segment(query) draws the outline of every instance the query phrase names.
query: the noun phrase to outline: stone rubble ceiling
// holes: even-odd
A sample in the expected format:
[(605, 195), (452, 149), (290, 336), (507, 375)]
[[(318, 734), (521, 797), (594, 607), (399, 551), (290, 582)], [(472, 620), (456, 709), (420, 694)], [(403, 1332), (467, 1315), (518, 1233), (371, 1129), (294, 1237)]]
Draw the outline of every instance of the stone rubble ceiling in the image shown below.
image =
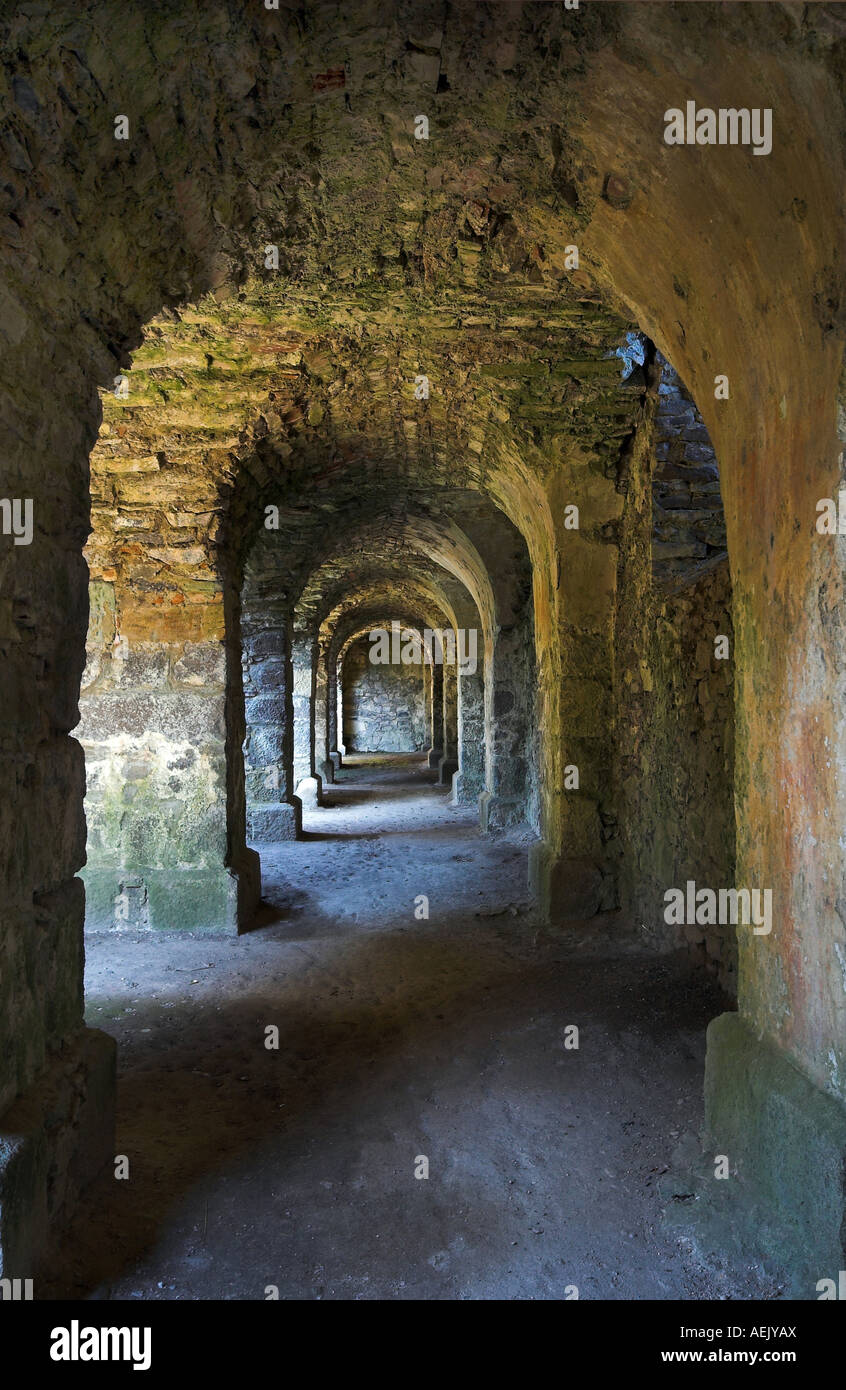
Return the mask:
[[(385, 497), (409, 485), (485, 489), (526, 534), (531, 525), (531, 475), (542, 479), (566, 457), (612, 477), (638, 408), (638, 392), (622, 387), (615, 350), (632, 324), (598, 289), (588, 228), (597, 198), (623, 205), (630, 194), (619, 177), (610, 189), (580, 139), (579, 85), (589, 56), (617, 43), (633, 20), (617, 6), (505, 6), (424, 4), (406, 8), (363, 4), (341, 17), (332, 5), (244, 15), (207, 14), (204, 61), (192, 20), (178, 12), (170, 26), (133, 17), (120, 43), (139, 46), (136, 63), (173, 67), (178, 125), (191, 132), (212, 100), (221, 131), (236, 132), (235, 178), (222, 181), (212, 207), (220, 234), (211, 294), (156, 314), (127, 365), (129, 399), (103, 396), (103, 427), (91, 461), (94, 533), (87, 549), (93, 575), (131, 584), (138, 594), (217, 592), (222, 544), (242, 561), (268, 502), (283, 509), (278, 543), (290, 556), (292, 592), (307, 578), (309, 558), (339, 524), (380, 508)], [(65, 81), (85, 85), (80, 65), (104, 85), (109, 60), (92, 41), (82, 55), (68, 34)], [(149, 110), (136, 91), (133, 119), (167, 146), (162, 112)], [(224, 46), (228, 52), (223, 90), (209, 85)], [(413, 137), (418, 112), (429, 117), (429, 140)], [(429, 377), (430, 399), (414, 399), (415, 377)], [(584, 268), (569, 267), (566, 247), (579, 244)], [(265, 247), (278, 247), (279, 269), (264, 268)], [(702, 37), (698, 18), (690, 23), (691, 43)]]
[[(94, 576), (119, 577), (143, 587), (178, 586), (182, 578), (210, 582), (218, 570), (213, 549), (224, 531), (242, 553), (269, 504), (280, 507), (279, 546), (302, 583), (310, 560), (336, 528), (401, 504), (410, 489), (484, 488), (498, 458), (528, 457), (541, 476), (553, 455), (539, 444), (553, 434), (606, 467), (631, 429), (638, 396), (621, 384), (619, 359), (607, 356), (620, 341), (625, 326), (593, 305), (587, 310), (528, 312), (523, 285), (501, 311), (452, 312), (450, 334), (423, 321), (413, 294), (391, 305), (391, 321), (380, 323), (359, 306), (356, 331), (307, 330), (302, 316), (279, 305), (260, 314), (257, 303), (216, 305), (212, 299), (177, 320), (152, 324), (128, 374), (129, 398), (104, 395), (104, 425), (91, 461), (94, 532), (87, 551)], [(414, 399), (415, 377), (424, 370), (431, 386), (429, 400)]]
[(337, 621), (341, 612), (351, 605), (357, 609), (373, 602), (390, 603), (403, 603), (425, 590), (436, 601), (446, 602), (439, 581), (440, 567), (420, 556), (393, 559), (377, 548), (370, 552), (364, 552), (360, 562), (353, 568), (339, 568), (329, 583), (318, 591), (314, 575), (309, 579), (312, 592), (306, 605), (298, 605), (295, 621), (295, 631), (315, 631), (329, 619)]

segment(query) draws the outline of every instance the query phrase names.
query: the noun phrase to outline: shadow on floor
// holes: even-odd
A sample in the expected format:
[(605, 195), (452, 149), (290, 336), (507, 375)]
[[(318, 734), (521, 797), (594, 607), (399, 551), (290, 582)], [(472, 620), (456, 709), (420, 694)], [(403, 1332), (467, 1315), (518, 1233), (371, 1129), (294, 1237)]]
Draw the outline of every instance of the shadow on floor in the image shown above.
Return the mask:
[[(553, 933), (537, 930), (518, 902), (525, 893), (526, 843), (485, 840), (466, 814), (445, 825), (445, 805), (424, 783), (403, 791), (405, 825), (392, 828), (396, 806), (349, 808), (352, 817), (385, 816), (378, 833), (344, 837), (338, 824), (347, 810), (328, 812), (328, 833), (263, 855), (269, 897), (261, 929), (238, 938), (113, 933), (87, 941), (87, 1022), (112, 1032), (119, 1044), (117, 1152), (130, 1160), (129, 1182), (104, 1172), (53, 1249), (41, 1297), (262, 1298), (269, 1282), (286, 1298), (560, 1298), (567, 1283), (578, 1283), (584, 1297), (744, 1297), (749, 1271), (715, 1273), (663, 1231), (656, 1185), (680, 1136), (700, 1123), (705, 1024), (726, 1006), (721, 993), (682, 958), (646, 957), (627, 923), (617, 918)], [(432, 1163), (428, 1182), (415, 1180), (420, 1155)], [(427, 893), (427, 917), (415, 917), (416, 893)]]

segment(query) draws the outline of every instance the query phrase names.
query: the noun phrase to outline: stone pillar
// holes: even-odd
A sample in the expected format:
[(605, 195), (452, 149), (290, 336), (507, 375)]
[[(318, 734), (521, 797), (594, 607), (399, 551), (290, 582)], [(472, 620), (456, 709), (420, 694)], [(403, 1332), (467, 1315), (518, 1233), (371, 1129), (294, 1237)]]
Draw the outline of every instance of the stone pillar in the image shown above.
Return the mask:
[(342, 764), (342, 754), (338, 744), (340, 690), (337, 666), (337, 656), (333, 647), (327, 653), (327, 709), (328, 755), (333, 767), (333, 777)]
[(473, 674), (458, 672), (458, 756), (459, 766), (453, 777), (453, 800), (456, 805), (478, 805), (480, 796), (485, 792), (485, 681), (483, 669), (478, 668)]
[(248, 837), (257, 843), (274, 843), (300, 838), (302, 830), (302, 806), (294, 791), (293, 750), (293, 677), (291, 655), (290, 622), (287, 611), (265, 601), (260, 612), (251, 613), (242, 620), (246, 735), (244, 754), (246, 777)]
[(454, 775), (458, 769), (458, 711), (457, 688), (457, 668), (455, 662), (446, 662), (443, 667), (443, 755), (440, 760), (438, 781), (440, 785), (450, 786)]
[(316, 648), (314, 694), (314, 710), (315, 768), (322, 781), (330, 783), (334, 781), (335, 766), (330, 754), (331, 747), (329, 729), (331, 683), (327, 666), (327, 649), (328, 643), (324, 640), (319, 640)]
[[(529, 860), (530, 887), (549, 921), (583, 920), (617, 904), (615, 866), (603, 836), (602, 812), (612, 797), (615, 754), (612, 700), (614, 657), (613, 617), (619, 552), (606, 527), (621, 514), (623, 499), (610, 479), (561, 476), (549, 486), (555, 500), (552, 514), (558, 551), (548, 561), (550, 576), (561, 575), (559, 586), (550, 592), (542, 578), (536, 587), (535, 627), (543, 634), (538, 669), (544, 813), (542, 839), (531, 846)], [(565, 503), (579, 506), (579, 528), (566, 527)], [(567, 767), (578, 768), (578, 790), (571, 787)]]
[[(837, 498), (843, 482), (824, 412), (808, 414), (809, 391), (830, 400), (819, 380), (806, 380), (805, 368), (797, 382), (784, 370), (785, 406), (771, 414), (770, 436), (744, 446), (742, 464), (728, 443), (722, 454), (732, 462), (723, 475), (733, 573), (736, 751), (737, 886), (771, 894), (770, 919), (757, 934), (751, 924), (738, 925), (738, 1012), (720, 1015), (707, 1029), (704, 1152), (728, 1153), (732, 1167), (732, 1220), (792, 1271), (791, 1296), (815, 1299), (820, 1278), (836, 1280), (844, 1266), (846, 1122), (846, 862), (843, 845), (846, 804), (846, 669), (843, 659), (846, 539), (816, 531), (817, 502)], [(766, 491), (774, 457), (779, 459), (780, 488)], [(802, 421), (795, 435), (779, 423)]]
[[(84, 661), (88, 572), (80, 551), (88, 530), (87, 463), (100, 414), (95, 392), (83, 379), (87, 367), (70, 342), (61, 343), (54, 317), (45, 313), (40, 339), (25, 320), (27, 353), (4, 349), (1, 366), (4, 436), (2, 464), (5, 496), (32, 500), (34, 533), (30, 544), (3, 543), (0, 612), (4, 696), (0, 705), (0, 881), (4, 897), (0, 933), (0, 1277), (35, 1279), (35, 1297), (48, 1238), (72, 1211), (80, 1192), (114, 1155), (115, 1042), (106, 1033), (83, 1026), (84, 890), (77, 873), (85, 861), (85, 765), (82, 749), (70, 733), (78, 721), (79, 682)], [(21, 315), (30, 315), (32, 299), (20, 286), (17, 291)], [(38, 380), (50, 387), (34, 395), (25, 383)], [(33, 341), (45, 343), (43, 357), (33, 351)]]
[(344, 738), (344, 700), (343, 683), (341, 677), (341, 670), (336, 670), (336, 741), (335, 746), (338, 756), (338, 766), (342, 766), (342, 760), (346, 753), (346, 746)]
[(97, 929), (182, 928), (195, 932), (236, 931), (245, 926), (260, 897), (258, 857), (231, 835), (228, 819), (227, 680), (223, 603), (209, 604), (203, 609), (142, 607), (128, 594), (120, 612), (111, 583), (92, 584), (92, 638), (80, 705), (79, 737), (86, 751), (88, 847), (84, 877), (88, 926)]
[(293, 679), (293, 771), (295, 790), (304, 807), (315, 808), (322, 803), (322, 779), (315, 766), (316, 644), (311, 635), (295, 634), (292, 647)]
[(526, 820), (527, 780), (532, 732), (531, 721), (534, 692), (534, 667), (531, 649), (531, 623), (525, 619), (508, 629), (502, 628), (495, 638), (491, 667), (491, 697), (489, 717), (486, 721), (489, 742), (488, 785), (479, 796), (480, 826), (483, 831), (506, 828)]
[(431, 663), (423, 660), (421, 672), (423, 687), (424, 737), (424, 745), (432, 746), (433, 714), (433, 675)]
[(435, 662), (431, 668), (431, 713), (432, 739), (431, 746), (428, 751), (428, 764), (430, 768), (438, 769), (443, 755), (443, 710), (444, 698), (443, 693), (444, 685), (443, 666), (441, 662)]

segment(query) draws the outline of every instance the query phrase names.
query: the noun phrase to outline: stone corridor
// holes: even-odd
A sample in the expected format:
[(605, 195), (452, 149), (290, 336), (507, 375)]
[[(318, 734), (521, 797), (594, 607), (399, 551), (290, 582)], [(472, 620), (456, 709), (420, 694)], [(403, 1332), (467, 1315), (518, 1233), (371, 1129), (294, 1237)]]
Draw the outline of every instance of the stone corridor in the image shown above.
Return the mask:
[[(665, 1229), (660, 1210), (679, 1188), (663, 1175), (700, 1125), (705, 1022), (725, 1001), (680, 954), (655, 960), (617, 923), (613, 945), (594, 927), (569, 944), (540, 930), (525, 902), (526, 836), (510, 830), (490, 841), (469, 810), (452, 808), (422, 759), (388, 757), (343, 768), (329, 808), (304, 814), (305, 840), (281, 848), (265, 860), (265, 905), (258, 929), (236, 942), (164, 934), (88, 937), (87, 1021), (114, 1036), (119, 1050), (117, 1151), (133, 1155), (132, 1193), (109, 1175), (94, 1185), (60, 1253), (48, 1292), (54, 1296), (126, 1299), (256, 1299), (272, 1283), (286, 1299), (561, 1299), (576, 1285), (582, 1299), (776, 1297), (781, 1287), (755, 1265), (698, 1252), (687, 1233)], [(429, 920), (415, 919), (414, 897), (430, 889)], [(261, 1047), (266, 1025), (280, 1026), (279, 1051)], [(414, 1177), (421, 1155), (429, 1160), (429, 1179)]]
[[(588, 1298), (814, 1298), (846, 1265), (846, 695), (845, 244), (846, 8), (843, 4), (410, 0), (399, 3), (83, 0), (72, 7), (6, 6), (0, 39), (0, 1278), (117, 1297), (260, 1297), (267, 1283), (294, 1297), (561, 1298), (570, 1281)], [(560, 1031), (583, 1020), (583, 1045), (569, 1056)], [(429, 1179), (408, 1177), (419, 1154), (433, 1165)]]

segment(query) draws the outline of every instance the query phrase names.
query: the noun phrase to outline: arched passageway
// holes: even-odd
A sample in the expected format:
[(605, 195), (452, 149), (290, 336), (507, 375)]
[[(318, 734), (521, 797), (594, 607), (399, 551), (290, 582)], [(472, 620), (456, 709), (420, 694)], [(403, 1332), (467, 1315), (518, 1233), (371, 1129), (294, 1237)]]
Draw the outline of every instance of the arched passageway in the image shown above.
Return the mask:
[[(302, 854), (303, 815), (319, 815), (344, 761), (337, 681), (351, 642), (393, 621), (477, 636), (477, 669), (422, 663), (427, 768), (484, 843), (525, 835), (523, 897), (540, 929), (571, 943), (597, 918), (611, 948), (684, 955), (738, 997), (709, 1027), (701, 1207), (729, 1203), (736, 1232), (774, 1262), (803, 1297), (841, 1257), (844, 1053), (842, 538), (818, 524), (824, 500), (838, 498), (842, 468), (842, 36), (834, 7), (637, 5), (492, 7), (467, 2), (354, 26), (331, 6), (308, 15), (235, 5), (184, 21), (132, 5), (116, 28), (96, 3), (77, 21), (17, 16), (3, 37), (8, 210), (2, 240), (8, 469), (3, 649), (8, 677), (3, 1049), (0, 1131), (23, 1135), (0, 1165), (2, 1265), (26, 1275), (113, 1149), (114, 1043), (82, 1019), (82, 921), (120, 951), (127, 933), (205, 933), (252, 941), (266, 858)], [(665, 113), (690, 101), (707, 114), (735, 107), (775, 114), (769, 146), (665, 140)], [(12, 535), (13, 499), (32, 502), (33, 532)], [(710, 1153), (728, 1153), (736, 1181), (715, 1189)], [(725, 931), (743, 896), (766, 911)], [(54, 1097), (70, 1067), (75, 1099)]]

